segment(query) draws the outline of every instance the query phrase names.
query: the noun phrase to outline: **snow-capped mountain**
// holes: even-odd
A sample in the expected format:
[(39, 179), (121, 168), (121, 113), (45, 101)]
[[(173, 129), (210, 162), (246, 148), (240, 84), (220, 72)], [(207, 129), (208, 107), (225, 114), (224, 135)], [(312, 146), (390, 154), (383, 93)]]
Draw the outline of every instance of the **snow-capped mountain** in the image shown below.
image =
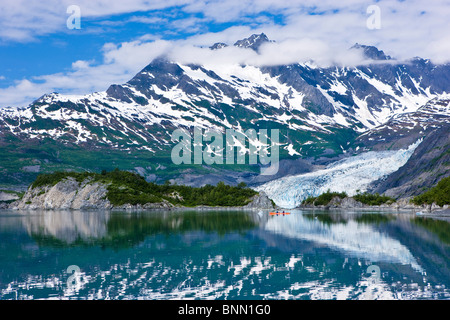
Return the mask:
[(450, 176), (450, 123), (447, 118), (446, 123), (443, 122), (430, 131), (413, 153), (406, 163), (398, 170), (386, 177), (375, 182), (369, 189), (372, 192), (384, 193), (387, 195), (395, 197), (408, 196), (412, 196), (420, 194), (430, 186), (434, 186), (438, 183), (440, 179)]
[[(412, 140), (426, 134), (431, 120), (434, 127), (448, 118), (448, 107), (435, 102), (446, 100), (450, 91), (450, 65), (436, 65), (428, 60), (416, 58), (406, 62), (397, 62), (374, 47), (357, 44), (350, 50), (361, 50), (368, 60), (367, 64), (357, 67), (318, 67), (311, 63), (259, 67), (248, 65), (203, 65), (183, 64), (163, 58), (155, 59), (125, 84), (113, 84), (105, 91), (79, 96), (71, 96), (54, 93), (45, 95), (25, 108), (0, 108), (0, 143), (20, 164), (13, 168), (9, 165), (0, 162), (4, 175), (14, 172), (44, 171), (62, 167), (94, 169), (123, 165), (125, 169), (142, 168), (153, 168), (150, 159), (168, 156), (173, 145), (169, 136), (177, 128), (211, 128), (222, 131), (228, 127), (243, 131), (249, 129), (280, 128), (281, 157), (337, 156), (371, 149), (371, 142), (378, 139), (377, 149), (387, 148), (382, 139), (387, 139), (383, 128), (392, 128), (402, 118), (401, 128), (409, 128), (413, 121), (419, 128)], [(264, 33), (235, 42), (233, 46), (257, 51), (262, 44), (271, 42)], [(73, 160), (73, 153), (85, 153), (110, 154), (109, 163), (99, 164), (95, 157), (84, 163)], [(213, 51), (223, 49), (228, 44), (218, 43), (210, 47)], [(407, 144), (395, 146), (401, 149)]]
[(365, 149), (380, 150), (384, 150), (388, 144), (396, 149), (411, 143), (423, 136), (425, 132), (430, 132), (438, 128), (441, 128), (449, 123), (450, 111), (450, 94), (443, 94), (430, 100), (415, 111), (395, 114), (386, 122), (378, 126), (368, 130), (356, 138), (355, 145), (361, 145)]
[(259, 47), (263, 44), (267, 42), (271, 42), (267, 36), (263, 33), (262, 33), (258, 35), (254, 34), (248, 38), (236, 41), (234, 44), (234, 46), (242, 48), (249, 48), (258, 51)]

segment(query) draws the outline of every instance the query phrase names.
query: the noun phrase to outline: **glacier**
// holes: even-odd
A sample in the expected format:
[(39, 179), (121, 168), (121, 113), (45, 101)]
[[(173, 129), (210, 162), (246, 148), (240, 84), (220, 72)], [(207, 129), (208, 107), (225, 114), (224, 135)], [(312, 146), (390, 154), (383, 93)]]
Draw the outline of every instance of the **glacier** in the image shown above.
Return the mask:
[(328, 190), (339, 192), (345, 192), (350, 196), (355, 195), (358, 189), (362, 192), (366, 191), (370, 183), (388, 175), (396, 171), (406, 163), (417, 147), (423, 141), (420, 139), (404, 149), (393, 151), (370, 151), (331, 163), (323, 169), (303, 174), (285, 177), (274, 180), (254, 188), (258, 192), (263, 191), (279, 206), (284, 208), (291, 209), (299, 206), (303, 200), (310, 196), (318, 196)]

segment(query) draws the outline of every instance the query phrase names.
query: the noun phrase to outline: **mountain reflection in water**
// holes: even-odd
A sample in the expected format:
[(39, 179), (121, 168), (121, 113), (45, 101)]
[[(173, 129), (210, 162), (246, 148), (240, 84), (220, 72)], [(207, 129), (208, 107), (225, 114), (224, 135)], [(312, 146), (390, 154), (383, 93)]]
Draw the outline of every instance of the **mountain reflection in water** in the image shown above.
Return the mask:
[[(47, 298), (70, 299), (243, 299), (411, 299), (422, 298), (449, 299), (450, 271), (449, 222), (405, 214), (305, 212), (295, 211), (286, 216), (269, 216), (267, 212), (223, 211), (141, 212), (140, 213), (96, 211), (0, 212), (0, 299), (26, 299)], [(75, 265), (80, 268), (75, 287), (68, 285), (67, 266)], [(375, 282), (366, 272), (369, 265), (377, 265), (381, 271), (381, 278)]]

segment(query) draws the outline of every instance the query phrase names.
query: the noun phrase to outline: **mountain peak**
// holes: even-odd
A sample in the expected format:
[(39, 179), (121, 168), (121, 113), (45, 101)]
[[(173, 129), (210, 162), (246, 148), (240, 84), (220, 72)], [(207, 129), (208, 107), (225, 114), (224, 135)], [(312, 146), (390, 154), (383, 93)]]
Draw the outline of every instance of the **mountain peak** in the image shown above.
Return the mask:
[(392, 58), (384, 53), (382, 50), (380, 50), (374, 46), (361, 45), (361, 44), (356, 43), (355, 45), (350, 48), (352, 49), (356, 49), (363, 50), (364, 57), (368, 59), (377, 60), (391, 60)]
[[(234, 43), (234, 46), (241, 48), (249, 48), (258, 51), (260, 46), (264, 43), (269, 42), (275, 42), (271, 40), (263, 33), (260, 34), (252, 34), (250, 37), (239, 40)], [(218, 42), (213, 44), (213, 45), (209, 47), (212, 50), (216, 50), (221, 49), (228, 46), (228, 44), (222, 42)]]
[(267, 42), (273, 42), (263, 33), (259, 34), (254, 34), (247, 38), (245, 38), (241, 40), (236, 41), (233, 46), (244, 48), (250, 48), (256, 51), (258, 51), (259, 47), (264, 43)]
[(212, 50), (217, 50), (228, 46), (227, 44), (222, 42), (217, 42), (219, 43), (214, 43), (213, 45), (209, 47)]

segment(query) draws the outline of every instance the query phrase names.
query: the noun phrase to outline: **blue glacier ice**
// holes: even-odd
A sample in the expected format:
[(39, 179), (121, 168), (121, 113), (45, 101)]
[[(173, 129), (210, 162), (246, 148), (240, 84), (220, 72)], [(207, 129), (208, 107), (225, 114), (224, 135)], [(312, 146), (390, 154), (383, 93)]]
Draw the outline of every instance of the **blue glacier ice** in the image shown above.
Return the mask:
[(358, 189), (362, 192), (366, 191), (370, 183), (398, 170), (402, 166), (406, 163), (422, 140), (421, 139), (416, 142), (407, 148), (394, 151), (371, 151), (337, 161), (320, 170), (298, 175), (283, 177), (269, 182), (255, 188), (258, 191), (264, 191), (279, 206), (285, 208), (294, 208), (299, 206), (303, 200), (310, 196), (317, 196), (329, 190), (339, 192), (345, 192), (350, 196), (354, 195)]

